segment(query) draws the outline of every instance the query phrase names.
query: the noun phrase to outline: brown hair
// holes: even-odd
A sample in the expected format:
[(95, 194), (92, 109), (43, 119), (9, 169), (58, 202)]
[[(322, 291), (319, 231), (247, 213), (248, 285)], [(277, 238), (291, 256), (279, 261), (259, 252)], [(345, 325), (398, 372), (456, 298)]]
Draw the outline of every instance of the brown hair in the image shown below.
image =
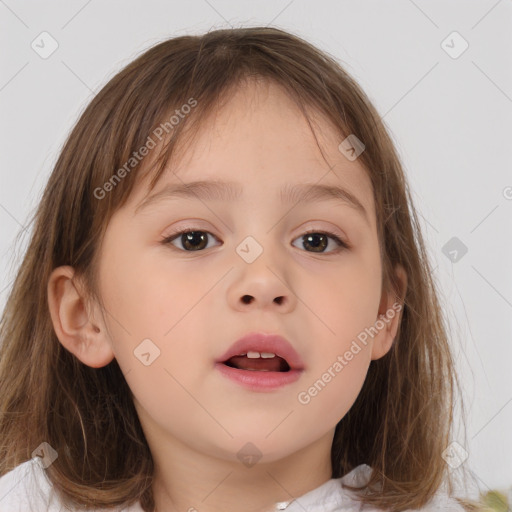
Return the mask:
[[(159, 165), (149, 188), (153, 188), (169, 161), (178, 140), (182, 143), (232, 91), (247, 79), (267, 79), (284, 88), (310, 122), (306, 108), (314, 107), (339, 130), (340, 140), (353, 133), (367, 146), (358, 158), (372, 180), (383, 269), (383, 286), (396, 288), (393, 269), (400, 263), (407, 273), (408, 283), (400, 328), (390, 351), (383, 358), (371, 362), (362, 390), (351, 409), (337, 425), (332, 450), (332, 478), (340, 477), (363, 462), (374, 469), (369, 486), (358, 494), (362, 502), (397, 511), (423, 506), (449, 477), (442, 453), (450, 442), (456, 377), (444, 322), (416, 214), (400, 162), (383, 122), (366, 95), (333, 58), (296, 36), (276, 28), (253, 27), (212, 31), (200, 36), (184, 36), (166, 40), (146, 51), (111, 79), (85, 109), (65, 143), (33, 218), (33, 233), (3, 313), (0, 331), (0, 476), (32, 457), (33, 450), (44, 441), (58, 451), (58, 458), (45, 470), (53, 485), (69, 503), (97, 507), (119, 506), (139, 500), (145, 512), (154, 510), (152, 487), (153, 461), (133, 404), (131, 392), (115, 359), (103, 368), (89, 368), (62, 347), (55, 334), (48, 309), (47, 286), (51, 271), (61, 265), (71, 265), (86, 284), (89, 296), (97, 299), (96, 259), (105, 229), (113, 213), (124, 204), (142, 172), (133, 156), (176, 110), (194, 100), (197, 104), (172, 128), (158, 159)], [(110, 190), (98, 201), (98, 189)]]

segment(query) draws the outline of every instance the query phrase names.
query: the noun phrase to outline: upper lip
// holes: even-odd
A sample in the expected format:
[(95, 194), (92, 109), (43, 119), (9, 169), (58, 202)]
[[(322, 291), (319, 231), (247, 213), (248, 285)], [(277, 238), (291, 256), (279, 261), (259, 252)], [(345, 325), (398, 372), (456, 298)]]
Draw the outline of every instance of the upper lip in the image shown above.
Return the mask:
[(299, 355), (288, 341), (284, 337), (274, 334), (268, 334), (259, 332), (255, 332), (245, 335), (239, 339), (221, 356), (215, 361), (218, 363), (224, 363), (232, 357), (244, 354), (250, 351), (273, 353), (277, 356), (285, 359), (291, 370), (304, 370), (304, 364)]

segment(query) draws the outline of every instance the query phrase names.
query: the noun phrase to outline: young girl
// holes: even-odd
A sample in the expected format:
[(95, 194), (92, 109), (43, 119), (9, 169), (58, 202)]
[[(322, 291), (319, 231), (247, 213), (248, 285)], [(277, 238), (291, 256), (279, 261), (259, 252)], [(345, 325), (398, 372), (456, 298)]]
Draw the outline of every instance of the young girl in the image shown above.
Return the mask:
[(116, 75), (89, 104), (65, 144), (36, 213), (32, 237), (6, 305), (1, 324), (0, 371), (0, 511), (30, 510), (223, 511), (465, 510), (454, 495), (453, 475), (465, 466), (452, 436), (455, 376), (445, 325), (416, 215), (398, 157), (381, 118), (354, 80), (330, 57), (299, 38), (276, 28), (215, 30), (204, 35), (177, 37), (154, 46)]

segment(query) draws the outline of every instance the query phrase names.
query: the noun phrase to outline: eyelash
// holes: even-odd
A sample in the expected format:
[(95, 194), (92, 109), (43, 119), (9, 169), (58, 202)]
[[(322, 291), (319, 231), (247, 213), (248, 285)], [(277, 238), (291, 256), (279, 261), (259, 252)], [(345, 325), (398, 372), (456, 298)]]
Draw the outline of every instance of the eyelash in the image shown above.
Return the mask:
[[(312, 229), (303, 233), (302, 237), (312, 233), (317, 234), (326, 235), (331, 238), (338, 244), (338, 248), (329, 252), (324, 252), (316, 253), (312, 251), (304, 251), (306, 252), (310, 252), (314, 254), (336, 254), (344, 250), (350, 249), (350, 245), (342, 240), (334, 233), (326, 230), (322, 231)], [(185, 233), (195, 232), (206, 233), (213, 236), (214, 238), (218, 240), (218, 238), (208, 231), (194, 228), (188, 228), (178, 231), (177, 231), (166, 237), (160, 242), (164, 245), (173, 245), (170, 243)], [(197, 251), (186, 251), (173, 246), (173, 248), (183, 252), (191, 253), (198, 252), (202, 252), (206, 249), (202, 249)]]

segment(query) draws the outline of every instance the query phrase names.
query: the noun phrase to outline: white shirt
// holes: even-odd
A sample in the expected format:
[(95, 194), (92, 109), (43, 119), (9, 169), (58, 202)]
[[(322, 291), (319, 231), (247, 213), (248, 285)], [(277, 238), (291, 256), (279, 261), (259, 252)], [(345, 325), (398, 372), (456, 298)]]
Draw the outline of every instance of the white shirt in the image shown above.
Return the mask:
[[(70, 510), (64, 508), (45, 473), (37, 457), (23, 463), (0, 478), (0, 512), (64, 512)], [(367, 506), (362, 506), (353, 493), (348, 490), (342, 489), (341, 482), (351, 485), (359, 486), (367, 482), (372, 470), (366, 463), (358, 466), (341, 478), (331, 479), (313, 490), (293, 500), (285, 507), (281, 509), (277, 503), (274, 511), (283, 510), (290, 512), (379, 512), (379, 509)], [(425, 512), (464, 512), (464, 508), (453, 499), (440, 492), (421, 510)], [(99, 512), (144, 512), (139, 503), (135, 503), (131, 506), (117, 509), (96, 509)]]

